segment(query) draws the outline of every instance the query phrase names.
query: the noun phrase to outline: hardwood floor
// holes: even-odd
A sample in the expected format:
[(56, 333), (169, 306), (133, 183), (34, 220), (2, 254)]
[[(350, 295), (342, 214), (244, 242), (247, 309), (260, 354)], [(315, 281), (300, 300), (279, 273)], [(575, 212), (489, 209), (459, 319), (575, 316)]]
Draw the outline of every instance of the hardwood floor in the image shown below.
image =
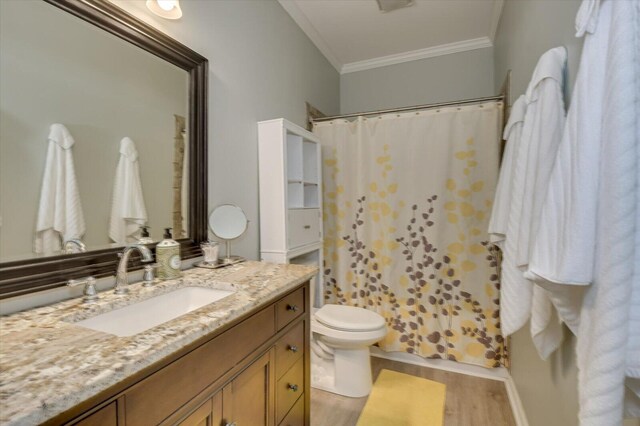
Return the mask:
[[(392, 370), (444, 383), (447, 387), (446, 393), (444, 426), (511, 426), (515, 424), (504, 383), (500, 381), (481, 378), (373, 357), (372, 358), (372, 369), (374, 382), (381, 369)], [(311, 388), (311, 426), (354, 426), (368, 398), (348, 398)]]

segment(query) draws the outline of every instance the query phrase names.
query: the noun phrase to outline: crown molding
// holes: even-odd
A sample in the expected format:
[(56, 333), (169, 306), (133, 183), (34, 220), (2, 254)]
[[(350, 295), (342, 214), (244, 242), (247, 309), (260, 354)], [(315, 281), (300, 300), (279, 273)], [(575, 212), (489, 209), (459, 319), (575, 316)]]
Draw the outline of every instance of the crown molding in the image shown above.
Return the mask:
[(504, 3), (504, 0), (494, 0), (491, 17), (489, 32), (489, 39), (494, 42), (498, 27), (503, 7)]
[(294, 0), (277, 0), (280, 4), (309, 38), (325, 57), (334, 67), (340, 74), (341, 72), (342, 65), (328, 45), (306, 16), (298, 6)]
[(494, 0), (488, 36), (456, 42), (385, 56), (350, 63), (342, 64), (330, 47), (296, 3), (297, 0), (277, 0), (280, 4), (313, 43), (340, 74), (344, 74), (371, 69), (407, 62), (483, 48), (492, 47), (505, 0)]
[(341, 69), (341, 74), (356, 72), (391, 65), (450, 54), (479, 49), (493, 46), (492, 41), (487, 37), (479, 37), (481, 38), (472, 39), (420, 49), (371, 59), (344, 64)]

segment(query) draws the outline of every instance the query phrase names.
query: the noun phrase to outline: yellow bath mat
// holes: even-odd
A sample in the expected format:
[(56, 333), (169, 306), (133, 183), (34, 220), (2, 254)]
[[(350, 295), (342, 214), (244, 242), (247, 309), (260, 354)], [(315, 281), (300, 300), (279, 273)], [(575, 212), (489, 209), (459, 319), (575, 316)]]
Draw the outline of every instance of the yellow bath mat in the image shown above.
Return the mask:
[(442, 426), (444, 412), (446, 387), (444, 384), (405, 374), (383, 369), (380, 373), (375, 383), (364, 408), (358, 420), (357, 426)]

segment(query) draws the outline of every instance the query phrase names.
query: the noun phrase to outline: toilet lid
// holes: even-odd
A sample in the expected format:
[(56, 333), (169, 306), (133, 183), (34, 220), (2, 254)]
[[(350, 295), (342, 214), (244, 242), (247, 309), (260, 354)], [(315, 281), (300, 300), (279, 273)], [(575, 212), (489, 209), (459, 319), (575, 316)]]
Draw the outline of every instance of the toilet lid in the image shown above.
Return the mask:
[(337, 329), (348, 331), (369, 331), (379, 329), (385, 326), (385, 321), (383, 317), (376, 313), (362, 308), (340, 305), (328, 304), (321, 307), (315, 314), (315, 319), (326, 326)]

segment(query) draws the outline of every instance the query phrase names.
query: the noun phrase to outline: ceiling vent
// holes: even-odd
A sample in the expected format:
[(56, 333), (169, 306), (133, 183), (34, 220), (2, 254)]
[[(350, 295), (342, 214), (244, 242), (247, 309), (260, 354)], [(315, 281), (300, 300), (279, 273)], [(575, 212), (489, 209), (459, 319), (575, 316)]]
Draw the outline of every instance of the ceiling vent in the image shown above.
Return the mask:
[(399, 9), (403, 8), (408, 7), (414, 4), (414, 0), (376, 0), (379, 8), (381, 12), (388, 12)]

